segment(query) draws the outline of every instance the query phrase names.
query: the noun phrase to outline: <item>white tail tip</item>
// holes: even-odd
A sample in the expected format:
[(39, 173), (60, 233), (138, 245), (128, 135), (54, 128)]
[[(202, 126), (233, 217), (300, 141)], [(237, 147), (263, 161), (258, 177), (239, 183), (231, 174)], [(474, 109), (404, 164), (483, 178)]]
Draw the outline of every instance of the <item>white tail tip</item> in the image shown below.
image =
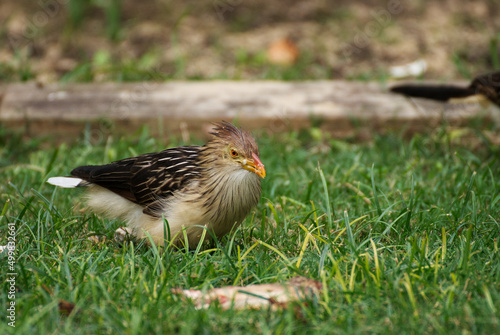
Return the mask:
[(51, 177), (46, 181), (50, 184), (61, 187), (66, 188), (73, 188), (78, 186), (83, 180), (79, 178), (69, 177)]

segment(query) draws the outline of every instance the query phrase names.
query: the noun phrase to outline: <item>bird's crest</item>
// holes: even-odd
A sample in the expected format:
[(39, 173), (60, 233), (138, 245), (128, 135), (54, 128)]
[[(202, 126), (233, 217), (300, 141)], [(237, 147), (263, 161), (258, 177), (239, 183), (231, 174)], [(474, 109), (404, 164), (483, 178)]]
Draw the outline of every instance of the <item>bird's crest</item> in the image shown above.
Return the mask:
[(252, 135), (248, 132), (241, 129), (226, 121), (214, 123), (214, 127), (210, 134), (214, 136), (216, 141), (222, 141), (240, 148), (244, 149), (250, 156), (252, 152), (258, 155), (258, 147)]

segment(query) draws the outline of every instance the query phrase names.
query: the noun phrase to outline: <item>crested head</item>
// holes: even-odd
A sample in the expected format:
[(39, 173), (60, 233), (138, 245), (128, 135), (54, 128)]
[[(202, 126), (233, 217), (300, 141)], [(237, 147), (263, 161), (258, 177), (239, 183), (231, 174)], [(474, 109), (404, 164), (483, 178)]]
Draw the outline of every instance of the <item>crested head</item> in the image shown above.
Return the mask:
[(206, 144), (207, 154), (219, 156), (218, 162), (226, 166), (237, 166), (254, 173), (263, 178), (265, 177), (265, 171), (264, 166), (260, 160), (258, 147), (252, 135), (248, 132), (236, 127), (232, 124), (226, 121), (214, 123), (215, 127), (210, 133), (214, 137)]
[(252, 153), (259, 155), (259, 150), (257, 145), (252, 135), (248, 132), (241, 129), (226, 121), (214, 123), (215, 128), (209, 133), (215, 137), (211, 141), (216, 142), (227, 145), (227, 144), (232, 145), (240, 150), (240, 153), (245, 155), (251, 157)]

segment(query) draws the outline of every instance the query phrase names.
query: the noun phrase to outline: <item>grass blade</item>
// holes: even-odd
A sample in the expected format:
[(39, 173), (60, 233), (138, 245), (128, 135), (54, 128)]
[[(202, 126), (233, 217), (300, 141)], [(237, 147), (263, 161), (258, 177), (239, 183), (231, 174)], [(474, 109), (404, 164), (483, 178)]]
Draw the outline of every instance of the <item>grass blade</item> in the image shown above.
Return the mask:
[[(328, 231), (332, 230), (333, 228), (333, 224), (332, 213), (329, 194), (326, 179), (322, 170), (319, 164), (317, 168), (322, 182), (323, 187), (327, 213), (328, 227)], [(336, 228), (338, 231), (338, 224)]]
[(374, 171), (374, 165), (373, 163), (371, 170), (371, 178), (372, 188), (374, 196), (374, 202), (376, 207), (377, 213), (379, 217), (383, 214), (382, 213), (378, 198), (377, 189), (376, 184), (375, 186)]

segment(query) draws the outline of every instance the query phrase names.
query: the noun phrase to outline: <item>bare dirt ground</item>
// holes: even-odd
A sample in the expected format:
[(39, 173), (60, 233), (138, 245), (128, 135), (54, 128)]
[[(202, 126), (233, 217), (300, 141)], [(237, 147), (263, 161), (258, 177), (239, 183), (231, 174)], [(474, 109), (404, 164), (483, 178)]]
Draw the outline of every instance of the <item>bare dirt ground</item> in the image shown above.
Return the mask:
[[(101, 65), (119, 65), (119, 72), (127, 72), (131, 68), (142, 68), (164, 74), (166, 78), (185, 79), (250, 79), (273, 78), (273, 71), (277, 71), (276, 79), (287, 79), (266, 60), (266, 51), (271, 42), (287, 37), (299, 48), (300, 56), (295, 66), (296, 74), (288, 79), (373, 79), (385, 75), (390, 67), (424, 59), (429, 66), (422, 78), (440, 80), (455, 80), (490, 71), (498, 66), (500, 49), (500, 7), (497, 0), (477, 1), (458, 0), (436, 1), (413, 0), (363, 1), (327, 1), (323, 0), (297, 1), (230, 0), (186, 1), (159, 0), (143, 2), (123, 0), (118, 12), (109, 10), (112, 3), (121, 3), (116, 0), (45, 0), (37, 1), (1, 0), (0, 8), (0, 80), (7, 81), (33, 79), (43, 82), (52, 82), (76, 73), (91, 70), (91, 77), (74, 75), (68, 78), (79, 81), (99, 81), (120, 80), (120, 76)], [(73, 6), (83, 4), (80, 9)]]

